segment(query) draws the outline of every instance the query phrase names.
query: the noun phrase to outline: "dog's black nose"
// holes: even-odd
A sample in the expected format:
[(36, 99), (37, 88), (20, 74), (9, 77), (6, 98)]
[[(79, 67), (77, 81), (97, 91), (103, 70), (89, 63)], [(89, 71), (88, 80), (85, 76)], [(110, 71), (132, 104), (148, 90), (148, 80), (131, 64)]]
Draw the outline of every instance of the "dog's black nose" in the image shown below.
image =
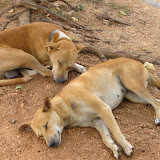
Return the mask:
[(55, 147), (56, 146), (54, 141), (53, 141), (49, 143), (49, 147)]
[(62, 78), (59, 78), (58, 81), (60, 83), (64, 83), (66, 81)]

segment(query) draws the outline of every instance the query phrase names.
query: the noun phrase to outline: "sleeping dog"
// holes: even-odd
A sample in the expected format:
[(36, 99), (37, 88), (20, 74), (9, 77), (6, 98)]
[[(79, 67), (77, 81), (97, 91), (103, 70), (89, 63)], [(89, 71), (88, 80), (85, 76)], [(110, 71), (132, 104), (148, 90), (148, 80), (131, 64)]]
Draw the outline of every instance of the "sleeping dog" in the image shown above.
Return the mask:
[[(86, 71), (84, 67), (76, 63), (77, 58), (78, 56), (78, 52), (85, 46), (78, 44), (76, 47), (72, 42), (72, 41), (64, 30), (59, 26), (49, 23), (38, 22), (36, 23), (28, 24), (23, 26), (10, 29), (0, 32), (0, 78), (6, 77), (7, 78), (14, 78), (9, 80), (0, 80), (0, 86), (21, 83), (29, 81), (32, 77), (34, 75), (38, 72), (44, 77), (53, 76), (55, 81), (61, 83), (67, 80), (68, 72), (73, 68), (78, 72), (82, 73)], [(22, 78), (15, 78), (18, 76), (16, 68), (24, 77)], [(52, 71), (48, 69), (42, 65), (47, 65), (52, 66)], [(28, 68), (32, 69), (34, 70), (28, 70)]]
[(154, 98), (147, 90), (148, 83), (159, 88), (160, 88), (160, 81), (156, 80), (148, 70), (139, 62), (131, 59), (125, 58), (119, 58), (114, 60), (110, 60), (94, 66), (64, 87), (61, 92), (51, 99), (46, 98), (42, 106), (36, 113), (32, 121), (26, 124), (21, 125), (19, 130), (22, 131), (30, 126), (38, 137), (43, 137), (49, 147), (58, 146), (61, 142), (61, 133), (65, 127), (73, 127), (77, 126), (84, 127), (95, 127), (100, 133), (102, 137), (104, 144), (112, 150), (115, 157), (118, 159), (121, 151), (112, 138), (111, 135), (112, 134), (116, 141), (122, 148), (124, 152), (127, 156), (131, 156), (133, 151), (133, 147), (126, 139), (121, 132), (119, 127), (112, 113), (112, 109), (116, 108), (122, 101), (124, 97), (132, 102), (136, 103), (140, 103), (151, 104), (154, 108), (156, 115), (155, 122), (158, 126), (160, 123), (160, 105), (159, 101)]

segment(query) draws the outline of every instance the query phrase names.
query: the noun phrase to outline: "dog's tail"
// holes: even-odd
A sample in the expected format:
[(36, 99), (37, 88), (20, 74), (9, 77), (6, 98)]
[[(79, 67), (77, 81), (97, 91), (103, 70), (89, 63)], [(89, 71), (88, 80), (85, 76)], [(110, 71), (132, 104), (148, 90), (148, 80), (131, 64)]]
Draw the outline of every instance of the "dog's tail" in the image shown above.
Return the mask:
[(160, 89), (160, 81), (158, 80), (149, 72), (149, 84), (153, 86), (155, 86)]
[(34, 77), (22, 77), (22, 78), (8, 79), (0, 80), (0, 86), (14, 85), (15, 84), (24, 83), (29, 81)]

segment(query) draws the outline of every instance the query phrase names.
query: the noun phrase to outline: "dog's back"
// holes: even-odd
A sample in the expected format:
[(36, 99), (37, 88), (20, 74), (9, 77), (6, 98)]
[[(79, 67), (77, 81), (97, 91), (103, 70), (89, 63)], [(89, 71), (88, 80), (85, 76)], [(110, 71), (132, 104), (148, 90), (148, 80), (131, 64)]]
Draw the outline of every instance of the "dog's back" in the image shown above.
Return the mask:
[(0, 32), (0, 47), (8, 47), (20, 49), (24, 51), (33, 55), (34, 55), (37, 49), (37, 48), (42, 49), (43, 47), (43, 50), (46, 42), (47, 42), (50, 35), (55, 29), (60, 29), (64, 32), (65, 32), (62, 28), (56, 25), (49, 23), (40, 22), (36, 22), (36, 23), (29, 24), (18, 27), (13, 28)]

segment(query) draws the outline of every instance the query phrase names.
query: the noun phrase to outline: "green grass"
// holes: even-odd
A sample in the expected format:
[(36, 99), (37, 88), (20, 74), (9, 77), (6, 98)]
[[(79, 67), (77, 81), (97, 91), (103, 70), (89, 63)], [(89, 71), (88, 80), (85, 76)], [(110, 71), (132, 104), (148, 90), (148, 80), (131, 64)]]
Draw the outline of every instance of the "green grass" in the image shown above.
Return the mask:
[(101, 0), (90, 0), (93, 2), (97, 3), (103, 1)]
[(119, 5), (115, 3), (109, 3), (109, 5), (112, 9), (121, 10), (126, 13), (130, 12), (131, 11), (127, 6), (123, 5)]

